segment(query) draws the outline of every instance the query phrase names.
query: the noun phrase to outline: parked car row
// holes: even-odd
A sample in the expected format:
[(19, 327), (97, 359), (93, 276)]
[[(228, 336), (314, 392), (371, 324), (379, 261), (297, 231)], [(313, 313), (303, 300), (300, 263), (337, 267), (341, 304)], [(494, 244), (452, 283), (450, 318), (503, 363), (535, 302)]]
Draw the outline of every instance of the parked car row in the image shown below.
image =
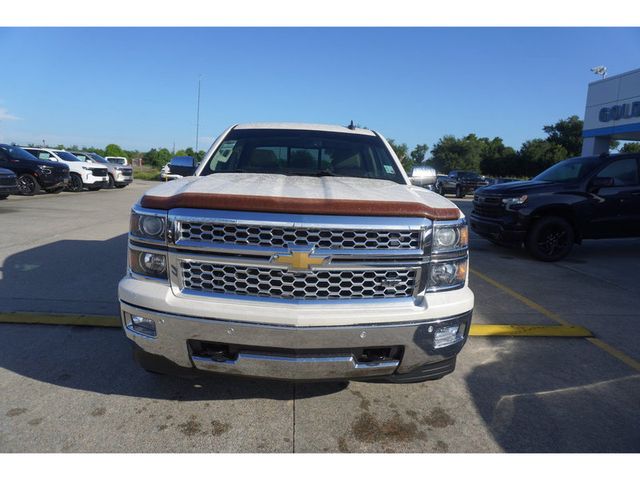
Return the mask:
[(132, 182), (133, 178), (132, 168), (128, 166), (111, 164), (104, 158), (92, 152), (71, 152), (63, 150), (43, 147), (22, 147), (0, 143), (0, 168), (12, 173), (0, 174), (0, 200), (11, 194), (34, 195), (42, 191), (54, 194), (66, 189), (75, 192), (79, 192), (86, 189), (93, 191), (103, 188), (121, 188)]

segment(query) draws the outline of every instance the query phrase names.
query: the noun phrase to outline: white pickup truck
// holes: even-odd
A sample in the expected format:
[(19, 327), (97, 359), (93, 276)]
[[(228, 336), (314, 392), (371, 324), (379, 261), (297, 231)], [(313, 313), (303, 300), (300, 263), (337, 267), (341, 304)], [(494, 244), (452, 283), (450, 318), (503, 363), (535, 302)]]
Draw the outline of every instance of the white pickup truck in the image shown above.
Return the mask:
[[(384, 136), (366, 129), (310, 124), (246, 124), (229, 127), (214, 143), (193, 175), (149, 189), (131, 211), (127, 273), (118, 286), (124, 332), (133, 341), (135, 358), (148, 371), (181, 374), (208, 372), (304, 381), (346, 379), (415, 382), (440, 378), (454, 370), (456, 358), (468, 335), (475, 298), (468, 286), (468, 232), (465, 217), (452, 202), (411, 182)], [(428, 183), (425, 179), (414, 178), (414, 183)]]

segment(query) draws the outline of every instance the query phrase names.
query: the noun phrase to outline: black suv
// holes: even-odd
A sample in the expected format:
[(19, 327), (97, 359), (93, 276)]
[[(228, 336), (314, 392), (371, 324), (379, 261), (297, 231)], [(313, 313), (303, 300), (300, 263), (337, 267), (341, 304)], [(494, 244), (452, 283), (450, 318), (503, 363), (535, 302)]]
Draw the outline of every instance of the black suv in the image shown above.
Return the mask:
[(69, 168), (65, 165), (54, 162), (42, 160), (35, 157), (26, 151), (16, 146), (4, 144), (0, 144), (0, 168), (5, 168), (12, 171), (16, 174), (18, 191), (22, 195), (33, 195), (37, 193), (42, 189), (49, 193), (59, 193), (65, 188), (70, 179)]
[(466, 195), (481, 187), (487, 186), (489, 183), (486, 179), (479, 174), (471, 171), (453, 170), (447, 176), (443, 177), (438, 176), (435, 187), (435, 191), (441, 195), (445, 195), (448, 193), (454, 193), (457, 198), (462, 198)]
[(582, 239), (640, 237), (640, 155), (636, 153), (572, 158), (556, 164), (529, 181), (493, 185), (478, 190), (474, 197), (474, 208), (470, 216), (470, 225), (473, 231), (497, 244), (524, 244), (535, 258), (546, 261), (555, 261), (567, 256), (574, 243), (580, 243)]

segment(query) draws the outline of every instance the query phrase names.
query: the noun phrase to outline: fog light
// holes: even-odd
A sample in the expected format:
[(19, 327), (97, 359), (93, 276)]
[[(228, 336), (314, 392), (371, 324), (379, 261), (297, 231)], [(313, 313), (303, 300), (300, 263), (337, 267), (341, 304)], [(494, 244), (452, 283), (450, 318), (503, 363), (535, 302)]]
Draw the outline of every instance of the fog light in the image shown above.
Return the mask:
[(436, 328), (434, 332), (434, 347), (439, 348), (447, 346), (457, 342), (461, 339), (463, 334), (462, 330), (459, 325), (448, 325), (448, 326)]
[(156, 335), (156, 328), (155, 321), (151, 319), (142, 316), (130, 315), (130, 325), (131, 329), (135, 331), (144, 335), (155, 337)]
[(144, 270), (151, 274), (155, 275), (159, 275), (165, 272), (166, 268), (166, 257), (163, 255), (153, 253), (145, 252), (141, 252), (140, 257), (140, 264)]

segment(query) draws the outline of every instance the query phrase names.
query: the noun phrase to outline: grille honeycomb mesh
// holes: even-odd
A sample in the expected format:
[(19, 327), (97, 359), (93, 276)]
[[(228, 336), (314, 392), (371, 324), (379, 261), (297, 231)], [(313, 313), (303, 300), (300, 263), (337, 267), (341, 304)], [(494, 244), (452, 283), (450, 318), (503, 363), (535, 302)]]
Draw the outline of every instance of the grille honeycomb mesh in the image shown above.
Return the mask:
[(201, 292), (261, 297), (310, 300), (323, 299), (354, 299), (412, 297), (416, 277), (416, 270), (351, 270), (347, 271), (325, 270), (294, 272), (266, 267), (255, 267), (215, 264), (202, 262), (182, 260), (180, 264), (185, 289)]
[(291, 228), (285, 228), (264, 226), (237, 225), (218, 223), (192, 222), (181, 222), (179, 226), (179, 239), (208, 243), (222, 243), (249, 246), (271, 247), (306, 246), (316, 248), (339, 249), (416, 249), (420, 247), (420, 232), (415, 230), (386, 230), (376, 231), (370, 230)]

